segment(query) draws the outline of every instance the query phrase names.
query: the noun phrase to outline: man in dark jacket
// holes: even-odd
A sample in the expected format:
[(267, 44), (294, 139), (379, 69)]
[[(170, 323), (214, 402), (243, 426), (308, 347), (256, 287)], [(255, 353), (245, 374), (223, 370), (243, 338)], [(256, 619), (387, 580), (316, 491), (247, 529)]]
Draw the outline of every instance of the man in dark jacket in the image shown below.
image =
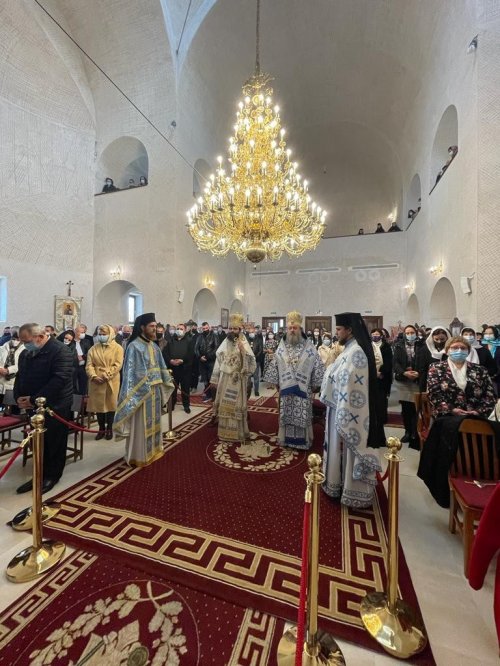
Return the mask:
[[(66, 420), (70, 419), (73, 390), (73, 356), (62, 343), (49, 336), (41, 326), (35, 323), (28, 323), (20, 327), (19, 336), (25, 347), (19, 358), (18, 369), (14, 386), (14, 396), (20, 409), (34, 410), (36, 398), (45, 397), (49, 406)], [(66, 460), (68, 427), (46, 414), (45, 419), (45, 427), (42, 492), (48, 492), (59, 480), (62, 475)], [(17, 488), (18, 493), (30, 492), (32, 488), (31, 480)]]
[[(255, 396), (259, 396), (260, 375), (261, 367), (261, 361), (263, 357), (263, 340), (261, 335), (258, 335), (254, 327), (250, 327), (245, 333), (247, 339), (251, 349), (254, 354), (256, 361), (256, 369), (252, 377), (253, 381)], [(251, 391), (251, 382), (250, 384), (250, 393)]]
[(210, 384), (210, 380), (215, 363), (217, 347), (218, 347), (216, 335), (210, 329), (210, 325), (206, 321), (202, 323), (202, 333), (196, 337), (195, 354), (199, 361), (200, 374), (206, 390)]
[[(190, 395), (192, 364), (194, 353), (192, 342), (186, 331), (186, 326), (183, 324), (177, 324), (176, 333), (170, 343), (166, 345), (162, 353), (167, 367), (173, 371), (173, 377), (176, 387), (181, 389), (183, 407), (186, 413), (190, 414)], [(172, 401), (172, 406), (175, 406), (177, 399), (177, 390), (174, 390)]]

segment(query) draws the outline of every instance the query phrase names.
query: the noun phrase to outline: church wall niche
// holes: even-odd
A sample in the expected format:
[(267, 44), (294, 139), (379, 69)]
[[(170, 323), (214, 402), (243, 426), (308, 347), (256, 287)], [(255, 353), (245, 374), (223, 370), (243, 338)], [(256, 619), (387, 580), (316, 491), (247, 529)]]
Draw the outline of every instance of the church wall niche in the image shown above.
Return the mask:
[(414, 324), (416, 323), (421, 324), (421, 315), (419, 302), (417, 297), (415, 294), (411, 294), (407, 302), (406, 309), (406, 324)]
[(106, 178), (112, 178), (115, 186), (120, 189), (127, 189), (129, 185), (129, 180), (133, 179), (136, 187), (140, 184), (140, 177), (149, 178), (149, 158), (145, 145), (137, 138), (130, 136), (123, 136), (114, 140), (102, 151), (96, 172), (95, 192), (100, 194)]
[(413, 176), (408, 193), (406, 211), (406, 229), (410, 226), (420, 211), (421, 205), (421, 181), (418, 173)]
[(142, 294), (141, 289), (131, 282), (124, 280), (115, 280), (103, 286), (96, 296), (95, 300), (93, 321), (95, 325), (107, 324), (116, 325), (126, 323), (133, 320), (133, 316), (129, 318), (129, 296), (136, 296), (138, 301), (138, 307), (135, 313), (136, 316), (142, 313)]
[(454, 105), (450, 105), (446, 109), (443, 114), (438, 125), (434, 139), (431, 155), (431, 178), (430, 187), (431, 191), (435, 187), (437, 178), (440, 171), (447, 162), (449, 158), (448, 149), (453, 146), (458, 147), (458, 118), (457, 109)]
[(430, 321), (426, 322), (429, 326), (433, 326), (441, 324), (448, 326), (457, 314), (456, 295), (452, 284), (448, 278), (442, 277), (435, 285), (431, 295), (429, 307)]
[(192, 310), (192, 319), (198, 323), (199, 327), (203, 321), (216, 325), (220, 323), (220, 318), (221, 312), (216, 298), (213, 292), (209, 288), (200, 289), (194, 298)]

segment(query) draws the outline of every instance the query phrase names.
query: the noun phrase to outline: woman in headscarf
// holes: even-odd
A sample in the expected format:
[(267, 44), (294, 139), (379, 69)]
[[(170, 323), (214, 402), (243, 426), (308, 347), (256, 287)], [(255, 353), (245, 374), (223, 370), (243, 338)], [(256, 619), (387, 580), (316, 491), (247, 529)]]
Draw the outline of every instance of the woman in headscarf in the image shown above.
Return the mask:
[(94, 439), (98, 440), (105, 438), (110, 441), (113, 437), (112, 428), (120, 385), (120, 371), (123, 363), (124, 351), (122, 347), (114, 341), (115, 331), (111, 325), (106, 324), (98, 327), (96, 344), (90, 348), (87, 358), (86, 370), (89, 381), (88, 391), (89, 395), (87, 410), (96, 413), (99, 426), (99, 432)]
[(449, 331), (443, 326), (436, 326), (431, 330), (424, 343), (419, 348), (416, 355), (415, 368), (418, 373), (419, 392), (426, 392), (427, 388), (427, 379), (429, 367), (433, 364), (442, 360), (445, 355), (445, 343), (450, 337)]
[(276, 339), (274, 332), (272, 330), (267, 333), (263, 348), (264, 358), (264, 372), (262, 376), (266, 373), (270, 363), (273, 358), (279, 343)]
[(476, 339), (475, 329), (468, 327), (464, 327), (462, 330), (460, 335), (468, 342), (471, 348), (467, 361), (473, 363), (477, 363), (485, 367), (489, 374), (490, 378), (494, 377), (497, 371), (495, 361), (488, 349), (481, 344), (481, 342)]

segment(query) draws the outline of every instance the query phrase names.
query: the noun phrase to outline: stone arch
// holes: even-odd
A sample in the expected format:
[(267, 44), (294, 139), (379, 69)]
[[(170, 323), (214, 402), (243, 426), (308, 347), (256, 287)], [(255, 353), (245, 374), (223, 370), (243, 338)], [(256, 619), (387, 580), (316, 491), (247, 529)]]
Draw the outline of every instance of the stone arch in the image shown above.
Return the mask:
[(114, 280), (103, 286), (96, 296), (94, 310), (94, 324), (97, 325), (104, 323), (115, 325), (126, 323), (131, 323), (132, 319), (129, 315), (129, 297), (132, 296), (136, 297), (135, 317), (142, 313), (142, 307), (143, 299), (141, 290), (134, 284), (125, 280)]
[(136, 185), (139, 185), (139, 180), (141, 176), (149, 177), (149, 160), (146, 148), (140, 140), (134, 137), (128, 136), (123, 136), (114, 140), (102, 151), (96, 171), (96, 193), (101, 192), (106, 177), (112, 178), (116, 187), (123, 189), (128, 187), (129, 179), (133, 178)]
[(431, 295), (429, 308), (430, 320), (428, 325), (432, 326), (442, 324), (447, 326), (455, 317), (457, 313), (456, 298), (455, 291), (452, 284), (448, 278), (442, 277), (435, 285)]
[(200, 158), (195, 163), (193, 173), (193, 197), (197, 198), (202, 195), (206, 179), (208, 179), (212, 170), (208, 162)]
[(417, 297), (414, 293), (409, 296), (406, 306), (406, 324), (410, 323), (413, 324), (417, 323), (421, 323), (420, 319), (421, 315), (419, 302)]
[(237, 298), (232, 301), (232, 302), (230, 306), (230, 314), (237, 313), (242, 314), (244, 317), (244, 306), (241, 300)]
[(450, 104), (444, 112), (438, 125), (433, 144), (431, 156), (431, 179), (430, 188), (432, 189), (435, 185), (438, 174), (448, 159), (448, 148), (452, 146), (458, 146), (458, 116), (456, 107)]
[[(413, 176), (408, 193), (407, 202), (407, 213), (406, 226), (409, 227), (416, 215), (419, 211), (421, 206), (421, 182), (420, 177), (418, 173)], [(414, 211), (416, 214), (410, 214), (410, 211)]]
[(211, 324), (218, 324), (220, 320), (220, 309), (216, 298), (213, 292), (207, 288), (202, 288), (195, 296), (192, 309), (192, 319), (198, 323), (199, 327), (204, 320)]

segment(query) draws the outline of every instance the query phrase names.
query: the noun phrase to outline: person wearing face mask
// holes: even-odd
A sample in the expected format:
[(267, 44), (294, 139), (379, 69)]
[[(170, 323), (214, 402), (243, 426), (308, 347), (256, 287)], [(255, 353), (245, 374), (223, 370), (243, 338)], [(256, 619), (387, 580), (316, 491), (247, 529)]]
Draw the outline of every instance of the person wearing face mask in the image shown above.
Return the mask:
[(103, 186), (102, 193), (108, 193), (118, 191), (118, 189), (114, 184), (113, 179), (112, 179), (108, 177), (108, 178), (105, 179), (105, 185)]
[(479, 365), (466, 361), (471, 349), (469, 342), (459, 335), (448, 339), (445, 346), (446, 360), (430, 365), (428, 374), (427, 389), (429, 401), (434, 417), (455, 416), (480, 416), (487, 417), (495, 406), (496, 398), (492, 382), (486, 369)]
[(172, 370), (173, 377), (176, 388), (173, 394), (172, 406), (174, 409), (177, 399), (177, 389), (180, 389), (184, 411), (189, 414), (191, 412), (190, 407), (190, 396), (192, 365), (194, 353), (194, 349), (190, 338), (186, 333), (186, 328), (185, 324), (181, 323), (176, 326), (176, 333), (171, 342), (164, 348), (163, 357), (168, 368)]
[(87, 334), (87, 326), (84, 324), (79, 324), (75, 330), (75, 344), (78, 360), (78, 365), (76, 371), (76, 393), (83, 395), (87, 395), (88, 387), (88, 380), (85, 368), (88, 353), (94, 343), (93, 337)]
[(226, 334), (221, 325), (220, 324), (217, 328), (216, 334), (217, 338), (217, 341), (219, 345), (223, 342), (226, 337)]
[(274, 355), (279, 344), (274, 333), (271, 328), (267, 333), (266, 338), (264, 342), (263, 348), (264, 362), (264, 370), (262, 376), (266, 373), (270, 363)]
[(75, 340), (76, 336), (74, 330), (67, 330), (64, 334), (63, 340), (62, 341), (63, 343), (71, 353), (73, 362), (73, 392), (78, 395), (78, 378), (79, 360)]
[(388, 400), (391, 390), (393, 378), (393, 355), (391, 347), (386, 341), (385, 336), (382, 329), (373, 329), (371, 333), (371, 338), (375, 356), (377, 375), (377, 385), (379, 401), (378, 400), (379, 418), (383, 424), (386, 424), (388, 419)]
[(132, 329), (131, 325), (123, 325), (117, 334), (115, 338), (115, 342), (121, 346), (125, 350), (131, 335)]
[(488, 351), (495, 364), (495, 373), (492, 377), (497, 396), (500, 396), (500, 335), (498, 329), (494, 326), (489, 325), (484, 328), (482, 343)]
[(19, 338), (19, 326), (12, 326), (10, 330), (11, 336), (10, 340), (4, 343), (0, 348), (0, 405), (2, 405), (6, 391), (13, 390), (15, 378), (18, 371), (18, 363), (19, 357), (24, 349), (24, 345)]
[(99, 426), (99, 432), (94, 439), (98, 440), (105, 438), (110, 441), (113, 437), (113, 422), (117, 404), (117, 400), (120, 387), (120, 371), (123, 365), (124, 351), (121, 345), (116, 343), (114, 328), (107, 323), (98, 327), (97, 336), (97, 343), (89, 350), (86, 363), (86, 372), (89, 382), (88, 400), (87, 411), (96, 413)]
[(424, 344), (420, 345), (416, 353), (415, 368), (419, 374), (418, 378), (419, 392), (426, 392), (428, 371), (431, 364), (435, 363), (442, 360), (445, 353), (445, 343), (450, 338), (450, 334), (444, 326), (437, 326), (432, 328), (426, 339)]
[(418, 392), (418, 373), (415, 369), (415, 359), (418, 346), (416, 328), (412, 325), (407, 325), (404, 329), (402, 339), (398, 339), (394, 345), (393, 356), (394, 381), (397, 398), (400, 402), (405, 434), (400, 440), (404, 443), (408, 442), (410, 448), (419, 449), (417, 427), (417, 417), (414, 399), (414, 395)]
[(317, 349), (319, 349), (322, 343), (322, 338), (320, 334), (320, 331), (318, 327), (314, 327), (313, 334), (311, 340), (316, 348)]
[(214, 367), (216, 356), (216, 351), (218, 346), (216, 337), (213, 331), (211, 331), (209, 323), (205, 321), (202, 324), (202, 334), (197, 336), (195, 347), (195, 354), (199, 362), (201, 380), (204, 384), (205, 390), (204, 402), (208, 402), (211, 398), (208, 391), (210, 383), (210, 378)]
[(196, 391), (198, 387), (200, 373), (199, 366), (199, 361), (195, 353), (197, 337), (199, 336), (197, 322), (190, 318), (186, 323), (186, 335), (190, 341), (192, 352), (191, 378), (190, 391), (192, 393)]
[(475, 330), (469, 327), (464, 327), (461, 332), (461, 336), (470, 344), (471, 348), (467, 361), (473, 363), (478, 363), (486, 368), (491, 379), (496, 373), (496, 365), (494, 360), (488, 350), (477, 340)]
[(332, 340), (331, 333), (325, 332), (322, 338), (322, 344), (318, 348), (318, 352), (321, 359), (326, 368), (330, 365), (332, 361), (329, 357), (331, 356), (331, 352)]
[[(260, 374), (261, 360), (263, 356), (263, 341), (261, 336), (257, 334), (255, 327), (251, 326), (245, 333), (247, 340), (256, 360), (256, 368), (252, 377), (254, 393), (257, 398), (260, 394), (259, 390), (260, 384)], [(251, 390), (251, 382), (250, 384), (250, 392)]]
[[(18, 372), (15, 378), (14, 389), (14, 397), (19, 408), (30, 411), (34, 409), (37, 397), (45, 397), (48, 405), (63, 418), (69, 420), (71, 416), (71, 408), (73, 396), (73, 356), (64, 344), (47, 335), (43, 327), (36, 323), (22, 324), (19, 330), (19, 338), (25, 347), (18, 360)], [(43, 471), (42, 492), (47, 492), (59, 481), (65, 467), (67, 443), (68, 427), (45, 413), (45, 432), (43, 456)], [(30, 480), (17, 489), (18, 494), (32, 491), (32, 481)]]

